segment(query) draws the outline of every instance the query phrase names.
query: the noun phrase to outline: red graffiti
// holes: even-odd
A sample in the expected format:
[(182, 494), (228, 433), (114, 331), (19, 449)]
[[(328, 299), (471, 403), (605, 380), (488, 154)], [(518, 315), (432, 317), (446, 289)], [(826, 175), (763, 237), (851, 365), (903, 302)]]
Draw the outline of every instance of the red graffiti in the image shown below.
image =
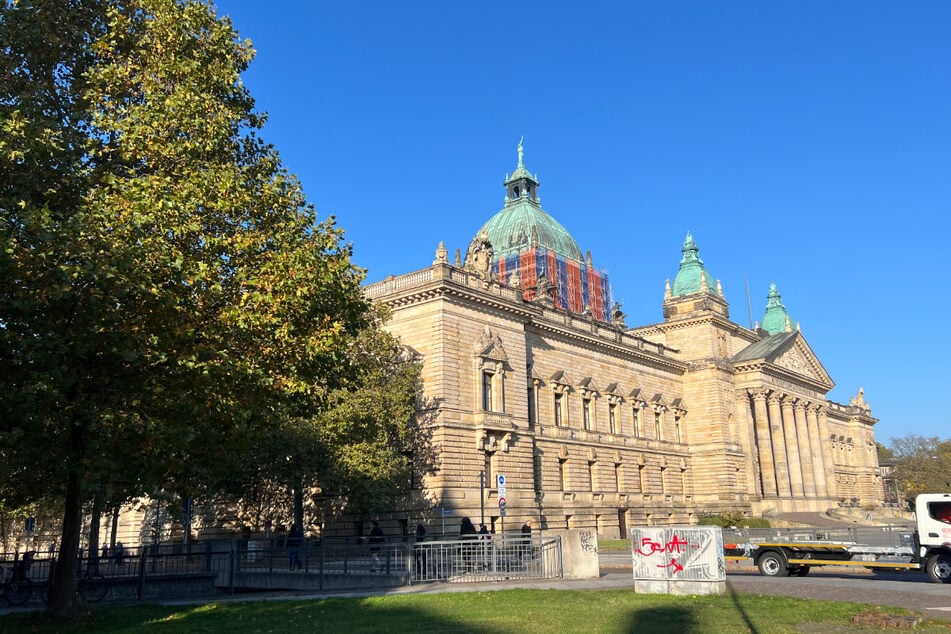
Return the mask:
[[(649, 556), (659, 552), (674, 553), (679, 554), (685, 551), (688, 546), (697, 547), (697, 545), (692, 545), (678, 535), (675, 535), (670, 541), (665, 544), (653, 541), (650, 537), (643, 537), (641, 541), (641, 546), (634, 551), (643, 556)], [(641, 549), (647, 549), (646, 553)]]
[(683, 566), (679, 564), (675, 558), (671, 558), (670, 563), (665, 565), (659, 565), (656, 567), (663, 568), (673, 568), (672, 573), (675, 574), (683, 570)]

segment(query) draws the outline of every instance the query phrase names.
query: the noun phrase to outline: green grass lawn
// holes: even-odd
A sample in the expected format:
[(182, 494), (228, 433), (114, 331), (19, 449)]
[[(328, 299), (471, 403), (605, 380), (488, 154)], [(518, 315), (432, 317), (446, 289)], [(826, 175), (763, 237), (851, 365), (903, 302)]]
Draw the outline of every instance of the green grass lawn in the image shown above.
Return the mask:
[[(778, 632), (831, 632), (857, 628), (848, 624), (851, 615), (872, 610), (895, 614), (901, 611), (851, 604), (751, 595), (731, 595), (720, 597), (691, 597), (636, 594), (628, 590), (567, 591), (514, 589), (499, 591), (406, 595), (297, 601), (220, 602), (188, 607), (142, 606), (96, 609), (67, 624), (48, 624), (39, 615), (22, 613), (0, 617), (0, 632), (31, 632), (224, 632), (231, 634), (250, 632), (302, 632), (319, 631), (346, 634), (364, 632), (451, 632), (455, 634), (483, 633), (646, 632), (708, 633), (755, 632), (759, 634)], [(947, 622), (927, 622), (915, 628), (916, 632), (948, 632)]]

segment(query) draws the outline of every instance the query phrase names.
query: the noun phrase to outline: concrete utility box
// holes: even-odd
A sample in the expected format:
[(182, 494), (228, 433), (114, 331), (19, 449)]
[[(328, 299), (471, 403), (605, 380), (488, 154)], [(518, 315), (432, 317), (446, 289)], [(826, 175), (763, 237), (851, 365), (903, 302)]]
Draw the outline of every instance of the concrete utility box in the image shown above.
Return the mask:
[(561, 537), (562, 549), (563, 574), (566, 579), (583, 579), (598, 578), (600, 574), (598, 550), (598, 539), (597, 532), (592, 529), (570, 529), (546, 531), (546, 535), (557, 535)]
[(667, 526), (663, 527), (637, 527), (631, 529), (631, 548), (635, 591), (641, 593), (709, 595), (726, 593), (726, 582), (722, 530), (715, 526)]

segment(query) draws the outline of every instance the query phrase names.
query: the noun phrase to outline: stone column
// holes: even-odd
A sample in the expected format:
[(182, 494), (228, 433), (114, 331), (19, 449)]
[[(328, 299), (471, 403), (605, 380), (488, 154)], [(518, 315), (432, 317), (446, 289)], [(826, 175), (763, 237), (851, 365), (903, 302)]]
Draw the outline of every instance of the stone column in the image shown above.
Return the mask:
[(817, 496), (821, 498), (825, 498), (829, 496), (827, 484), (827, 473), (826, 463), (823, 456), (823, 445), (828, 442), (828, 438), (824, 438), (820, 433), (818, 425), (817, 413), (820, 409), (818, 405), (814, 404), (809, 404), (806, 410), (807, 423), (808, 427), (811, 451), (813, 460), (816, 489)]
[(793, 412), (793, 403), (795, 399), (787, 394), (780, 399), (785, 442), (787, 451), (791, 491), (792, 496), (798, 498), (804, 497), (803, 477), (796, 423)]
[(756, 445), (760, 470), (762, 493), (764, 497), (777, 497), (777, 488), (769, 424), (766, 405), (766, 390), (759, 389), (748, 391), (753, 400), (753, 412), (756, 436)]
[(794, 414), (796, 424), (798, 443), (800, 450), (800, 455), (802, 471), (804, 491), (806, 497), (815, 498), (817, 493), (814, 475), (814, 463), (807, 422), (805, 412), (806, 406), (803, 400), (798, 400), (793, 404)]
[(832, 455), (832, 441), (830, 435), (825, 407), (819, 406), (817, 409), (817, 421), (821, 442), (821, 453), (825, 468), (828, 497), (837, 498), (835, 464)]
[(745, 490), (751, 493), (758, 493), (762, 496), (760, 464), (756, 449), (756, 443), (755, 426), (751, 400), (748, 393), (744, 390), (737, 392), (736, 407), (738, 418), (736, 432), (745, 459), (742, 463), (746, 481)]
[(782, 497), (791, 497), (792, 492), (790, 481), (782, 418), (780, 406), (782, 400), (778, 394), (772, 394), (767, 398), (769, 416), (770, 434), (773, 441), (773, 445), (778, 495)]

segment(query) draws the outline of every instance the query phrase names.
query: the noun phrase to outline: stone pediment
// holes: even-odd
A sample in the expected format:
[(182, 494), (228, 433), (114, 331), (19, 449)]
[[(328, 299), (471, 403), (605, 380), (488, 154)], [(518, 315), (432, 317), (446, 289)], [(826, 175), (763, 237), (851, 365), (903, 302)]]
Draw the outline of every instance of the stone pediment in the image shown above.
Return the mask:
[(834, 383), (806, 342), (801, 333), (797, 331), (791, 331), (768, 336), (752, 344), (731, 359), (734, 366), (739, 367), (749, 363), (758, 364), (763, 362), (804, 377), (829, 388), (833, 387)]
[(502, 344), (501, 338), (488, 327), (486, 327), (476, 345), (477, 356), (494, 361), (505, 362), (509, 360)]
[(773, 362), (776, 365), (793, 371), (800, 374), (816, 379), (820, 378), (803, 352), (794, 346), (777, 357)]
[(778, 350), (766, 360), (777, 366), (831, 387), (835, 384), (816, 356), (812, 351), (801, 334), (797, 334), (788, 345)]
[(579, 382), (578, 386), (587, 392), (592, 393), (600, 393), (601, 391), (597, 386), (597, 385), (592, 377), (585, 377)]

